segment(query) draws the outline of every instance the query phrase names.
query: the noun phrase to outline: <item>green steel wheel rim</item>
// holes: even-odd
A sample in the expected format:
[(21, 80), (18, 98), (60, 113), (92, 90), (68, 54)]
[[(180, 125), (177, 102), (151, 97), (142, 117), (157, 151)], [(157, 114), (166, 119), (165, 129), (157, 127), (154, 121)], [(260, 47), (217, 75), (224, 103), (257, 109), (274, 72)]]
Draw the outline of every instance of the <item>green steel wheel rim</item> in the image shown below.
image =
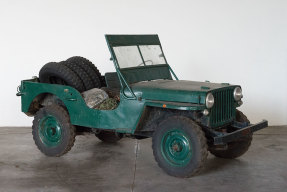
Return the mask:
[(183, 167), (187, 165), (190, 162), (192, 158), (192, 145), (186, 134), (181, 130), (177, 129), (174, 129), (169, 131), (164, 134), (161, 140), (161, 152), (165, 160), (171, 165), (177, 167)]
[(39, 136), (43, 144), (48, 147), (54, 147), (59, 145), (61, 140), (62, 132), (62, 128), (60, 124), (59, 124), (57, 120), (54, 116), (48, 115), (50, 116), (46, 116), (40, 120), (39, 127), (38, 125)]

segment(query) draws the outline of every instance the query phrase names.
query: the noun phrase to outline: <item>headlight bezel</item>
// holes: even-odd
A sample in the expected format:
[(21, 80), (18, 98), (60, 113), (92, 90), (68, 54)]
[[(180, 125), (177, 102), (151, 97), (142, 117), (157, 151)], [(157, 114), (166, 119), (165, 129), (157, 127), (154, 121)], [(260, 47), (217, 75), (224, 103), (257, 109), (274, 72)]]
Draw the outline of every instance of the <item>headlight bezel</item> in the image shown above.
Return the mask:
[(213, 107), (214, 105), (214, 101), (215, 103), (214, 97), (212, 93), (208, 93), (206, 96), (205, 103), (206, 107), (209, 109)]
[(242, 91), (241, 87), (238, 86), (237, 88), (236, 86), (233, 92), (234, 100), (236, 101), (240, 101), (243, 97)]

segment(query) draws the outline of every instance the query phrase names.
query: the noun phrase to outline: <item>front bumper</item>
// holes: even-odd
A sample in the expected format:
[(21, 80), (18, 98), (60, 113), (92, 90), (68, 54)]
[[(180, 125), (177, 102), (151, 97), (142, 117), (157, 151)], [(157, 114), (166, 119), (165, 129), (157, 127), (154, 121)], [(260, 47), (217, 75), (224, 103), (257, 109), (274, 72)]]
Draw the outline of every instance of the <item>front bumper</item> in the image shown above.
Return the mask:
[(234, 141), (251, 134), (254, 132), (264, 128), (268, 127), (268, 121), (266, 120), (264, 120), (256, 124), (250, 125), (249, 125), (246, 127), (241, 128), (237, 126), (236, 127), (237, 130), (233, 132), (229, 133), (221, 133), (221, 134), (214, 137), (213, 136), (214, 141), (214, 145), (223, 145), (229, 142)]

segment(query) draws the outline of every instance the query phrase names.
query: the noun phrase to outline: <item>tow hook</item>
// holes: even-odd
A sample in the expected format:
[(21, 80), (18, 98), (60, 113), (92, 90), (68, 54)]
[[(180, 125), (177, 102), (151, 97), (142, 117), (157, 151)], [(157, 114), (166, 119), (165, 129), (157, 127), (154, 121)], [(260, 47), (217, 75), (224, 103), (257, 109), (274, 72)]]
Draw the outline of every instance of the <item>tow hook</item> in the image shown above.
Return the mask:
[(17, 91), (16, 96), (21, 96), (25, 94), (23, 93), (22, 93), (20, 89), (20, 84), (17, 88)]

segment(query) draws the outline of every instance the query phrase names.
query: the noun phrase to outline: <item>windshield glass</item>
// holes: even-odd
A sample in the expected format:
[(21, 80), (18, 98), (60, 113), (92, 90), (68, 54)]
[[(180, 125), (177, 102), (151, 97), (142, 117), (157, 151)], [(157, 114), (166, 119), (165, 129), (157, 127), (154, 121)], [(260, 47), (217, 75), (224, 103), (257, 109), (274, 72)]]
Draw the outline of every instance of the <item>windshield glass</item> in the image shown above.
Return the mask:
[(138, 46), (134, 45), (136, 46), (123, 46), (113, 47), (114, 52), (116, 56), (120, 68), (126, 68), (143, 66), (150, 65), (166, 64), (165, 60), (160, 47), (159, 45), (142, 45)]
[(144, 59), (146, 65), (167, 64), (166, 63), (162, 53), (161, 49), (159, 45), (146, 45), (142, 46), (139, 46), (141, 52)]
[(137, 46), (121, 46), (119, 47), (113, 47), (113, 49), (117, 58), (118, 64), (119, 64), (121, 68), (125, 68), (134, 67), (138, 66), (143, 62), (139, 51)]

